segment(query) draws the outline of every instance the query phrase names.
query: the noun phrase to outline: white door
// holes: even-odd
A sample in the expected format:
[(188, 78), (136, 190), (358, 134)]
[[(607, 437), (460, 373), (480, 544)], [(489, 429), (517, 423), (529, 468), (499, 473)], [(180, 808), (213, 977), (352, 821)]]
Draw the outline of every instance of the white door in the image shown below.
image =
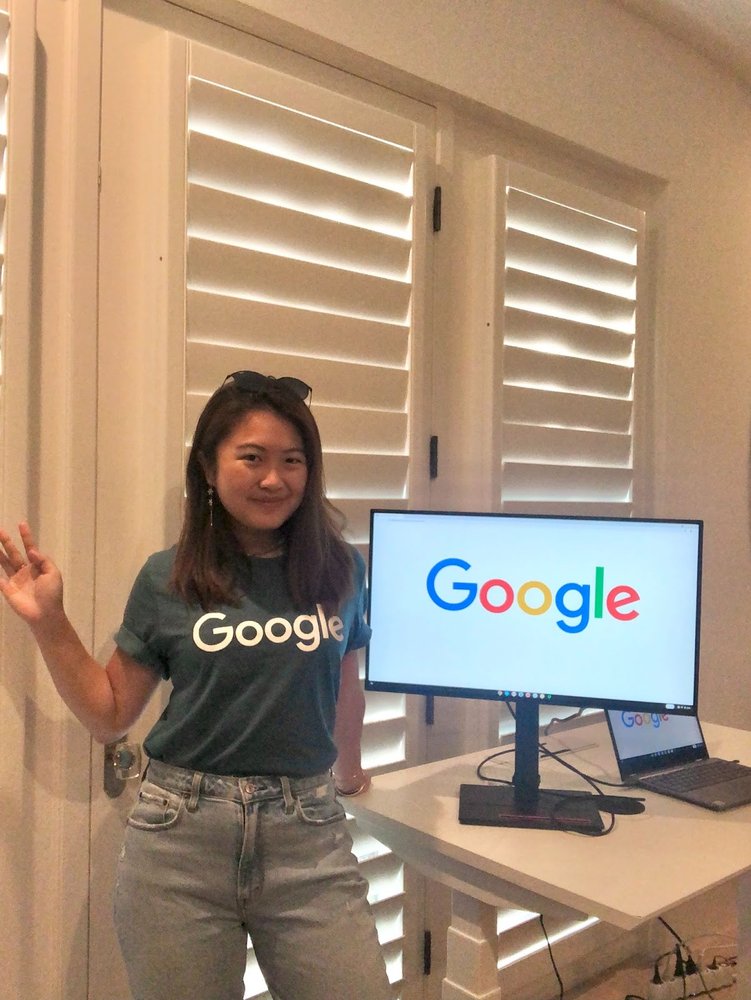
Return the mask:
[[(139, 22), (105, 12), (103, 29), (98, 383), (97, 446), (96, 608), (95, 641), (99, 660), (108, 658), (132, 582), (147, 555), (174, 542), (180, 515), (182, 460), (182, 404), (171, 374), (182, 367), (182, 266), (168, 272), (168, 263), (180, 259), (171, 232), (169, 87), (170, 73), (169, 38), (163, 33), (139, 29)], [(127, 782), (118, 798), (109, 798), (104, 789), (104, 749), (95, 744), (92, 777), (90, 973), (90, 1000), (130, 1000), (111, 917), (114, 871), (127, 816), (137, 792), (138, 780)], [(160, 691), (128, 738), (139, 745), (161, 710), (166, 692)], [(181, 223), (178, 217), (177, 239), (182, 247)]]
[[(369, 507), (407, 504), (425, 485), (409, 457), (421, 427), (416, 415), (430, 387), (419, 330), (424, 321), (425, 226), (418, 200), (425, 196), (426, 110), (416, 105), (417, 120), (405, 114), (405, 102), (376, 94), (377, 89), (326, 70), (328, 87), (299, 60), (276, 68), (273, 47), (249, 40), (181, 14), (179, 24), (213, 46), (194, 46), (171, 25), (144, 22), (116, 11), (104, 11), (102, 106), (96, 644), (101, 657), (107, 656), (132, 581), (147, 554), (174, 542), (179, 527), (185, 443), (202, 400), (227, 372), (243, 367), (299, 375), (314, 383), (313, 409), (322, 428), (330, 494), (348, 516), (354, 542), (366, 544)], [(90, 939), (90, 1000), (127, 1000), (128, 994), (110, 917), (114, 864), (137, 782), (130, 782), (118, 798), (107, 797), (100, 780), (103, 750), (97, 747), (92, 790), (92, 915)], [(355, 844), (369, 881), (395, 994), (409, 1000), (422, 996), (422, 883), (381, 846), (355, 832)], [(241, 116), (260, 111), (267, 133), (278, 132), (280, 113), (313, 146), (327, 130), (339, 139), (338, 162), (362, 160), (364, 146), (375, 146), (376, 177), (335, 180), (322, 167), (288, 152), (279, 166), (272, 161), (278, 152), (226, 134), (235, 111), (221, 102), (223, 96), (246, 101)], [(365, 763), (375, 770), (419, 761), (421, 737), (416, 708), (401, 696), (370, 700), (366, 722)], [(289, 204), (285, 191), (236, 190), (232, 171), (278, 184), (283, 174), (305, 194), (315, 188), (330, 204), (321, 218), (312, 205)], [(288, 264), (289, 288), (238, 288), (231, 266), (238, 252), (254, 260), (259, 283)], [(326, 300), (290, 299), (296, 288), (322, 287), (320, 272), (332, 273), (341, 272), (327, 287)], [(291, 244), (301, 233), (311, 246), (328, 244), (339, 260), (312, 260), (311, 249)], [(129, 736), (139, 744), (162, 707), (158, 699)], [(266, 995), (250, 951), (246, 996)], [(399, 180), (378, 181), (377, 169), (404, 171), (411, 188), (397, 193)], [(263, 315), (275, 337), (249, 338), (243, 330), (259, 328)], [(259, 231), (229, 232), (246, 216)], [(370, 121), (371, 137), (364, 143), (362, 121)], [(303, 106), (290, 108), (285, 87)], [(271, 248), (264, 226), (278, 238)], [(394, 141), (393, 129), (410, 140)]]

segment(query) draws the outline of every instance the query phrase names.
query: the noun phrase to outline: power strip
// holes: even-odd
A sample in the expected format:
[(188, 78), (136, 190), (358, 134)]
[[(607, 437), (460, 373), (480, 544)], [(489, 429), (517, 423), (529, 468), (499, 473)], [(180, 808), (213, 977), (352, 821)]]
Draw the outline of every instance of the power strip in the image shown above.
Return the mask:
[(687, 998), (706, 996), (708, 991), (720, 990), (733, 984), (735, 980), (733, 966), (728, 964), (702, 970), (701, 978), (697, 972), (684, 978), (679, 978), (658, 984), (649, 982), (647, 994), (647, 1000), (683, 1000)]

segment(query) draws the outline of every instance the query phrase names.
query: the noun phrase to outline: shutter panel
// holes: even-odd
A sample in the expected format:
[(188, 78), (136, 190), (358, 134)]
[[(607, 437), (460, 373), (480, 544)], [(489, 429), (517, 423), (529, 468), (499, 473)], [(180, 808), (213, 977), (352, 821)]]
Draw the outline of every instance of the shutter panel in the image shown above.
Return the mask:
[[(229, 372), (242, 369), (300, 377), (313, 386), (312, 408), (322, 435), (328, 496), (347, 518), (349, 538), (365, 550), (371, 506), (407, 506), (410, 490), (410, 402), (416, 318), (415, 277), (425, 267), (414, 219), (419, 187), (418, 143), (422, 134), (415, 121), (196, 44), (191, 44), (188, 101), (186, 432), (188, 440), (204, 402)], [(350, 819), (356, 854), (366, 875), (391, 983), (404, 989), (405, 910), (409, 909), (403, 864), (381, 844), (361, 833)], [(363, 764), (371, 771), (408, 763), (408, 702), (403, 695), (368, 695), (363, 743)], [(269, 996), (251, 948), (246, 978), (246, 997), (265, 998)]]
[(299, 376), (313, 386), (312, 406), (323, 436), (328, 496), (346, 514), (353, 540), (365, 541), (370, 506), (406, 504), (409, 430), (408, 403), (413, 302), (414, 123), (303, 83), (293, 87), (282, 75), (193, 44), (189, 98), (188, 279), (188, 427), (210, 393), (231, 370), (244, 369)]
[(495, 183), (504, 185), (498, 202), (503, 205), (502, 231), (505, 248), (503, 291), (500, 307), (503, 386), (500, 423), (503, 507), (504, 511), (631, 514), (634, 488), (634, 388), (637, 328), (637, 282), (643, 227), (643, 212), (512, 165)]
[[(644, 228), (642, 211), (525, 168), (490, 158), (496, 207), (495, 230), (491, 242), (495, 273), (496, 351), (501, 353), (501, 383), (496, 418), (500, 496), (503, 511), (529, 513), (593, 514), (629, 516), (633, 509), (636, 433), (635, 391), (639, 305), (637, 300)], [(539, 987), (536, 976), (549, 977), (547, 947), (537, 914), (507, 906), (498, 910), (500, 984), (519, 998), (534, 997)], [(594, 919), (579, 921), (550, 916), (544, 921), (559, 960), (581, 963), (583, 954), (612, 947), (618, 936)], [(540, 712), (543, 724), (561, 713), (560, 707)], [(502, 720), (501, 736), (509, 729)]]

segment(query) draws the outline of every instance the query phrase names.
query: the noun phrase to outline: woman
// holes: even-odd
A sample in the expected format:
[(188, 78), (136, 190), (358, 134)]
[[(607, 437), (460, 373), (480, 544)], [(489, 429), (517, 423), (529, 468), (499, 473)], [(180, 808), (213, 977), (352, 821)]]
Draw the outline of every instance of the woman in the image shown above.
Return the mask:
[(111, 659), (104, 670), (90, 657), (64, 613), (60, 572), (37, 548), (27, 524), (19, 527), (26, 556), (0, 531), (0, 564), (7, 575), (0, 588), (10, 606), (30, 625), (60, 695), (97, 740), (110, 743), (129, 731), (162, 679), (173, 682), (168, 706), (143, 743), (150, 760), (127, 828), (118, 868), (114, 917), (135, 1000), (242, 999), (248, 933), (272, 996), (280, 1000), (386, 1000), (390, 992), (363, 880), (353, 857), (343, 811), (334, 794), (362, 793), (369, 783), (359, 760), (364, 701), (358, 678), (356, 650), (370, 638), (363, 616), (364, 568), (360, 555), (342, 539), (338, 514), (324, 497), (320, 436), (307, 404), (310, 388), (299, 380), (237, 371), (213, 394), (199, 419), (187, 466), (187, 504), (178, 546), (149, 558), (133, 586)]

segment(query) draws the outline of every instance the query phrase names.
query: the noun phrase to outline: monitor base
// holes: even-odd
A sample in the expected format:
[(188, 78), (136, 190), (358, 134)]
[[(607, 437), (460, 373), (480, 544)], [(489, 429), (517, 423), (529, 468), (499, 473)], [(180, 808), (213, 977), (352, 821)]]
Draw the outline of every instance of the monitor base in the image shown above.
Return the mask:
[(593, 796), (586, 793), (580, 794), (565, 790), (542, 789), (528, 796), (521, 796), (513, 786), (502, 785), (494, 786), (462, 784), (460, 788), (459, 805), (459, 822), (465, 824), (600, 833), (604, 826)]

